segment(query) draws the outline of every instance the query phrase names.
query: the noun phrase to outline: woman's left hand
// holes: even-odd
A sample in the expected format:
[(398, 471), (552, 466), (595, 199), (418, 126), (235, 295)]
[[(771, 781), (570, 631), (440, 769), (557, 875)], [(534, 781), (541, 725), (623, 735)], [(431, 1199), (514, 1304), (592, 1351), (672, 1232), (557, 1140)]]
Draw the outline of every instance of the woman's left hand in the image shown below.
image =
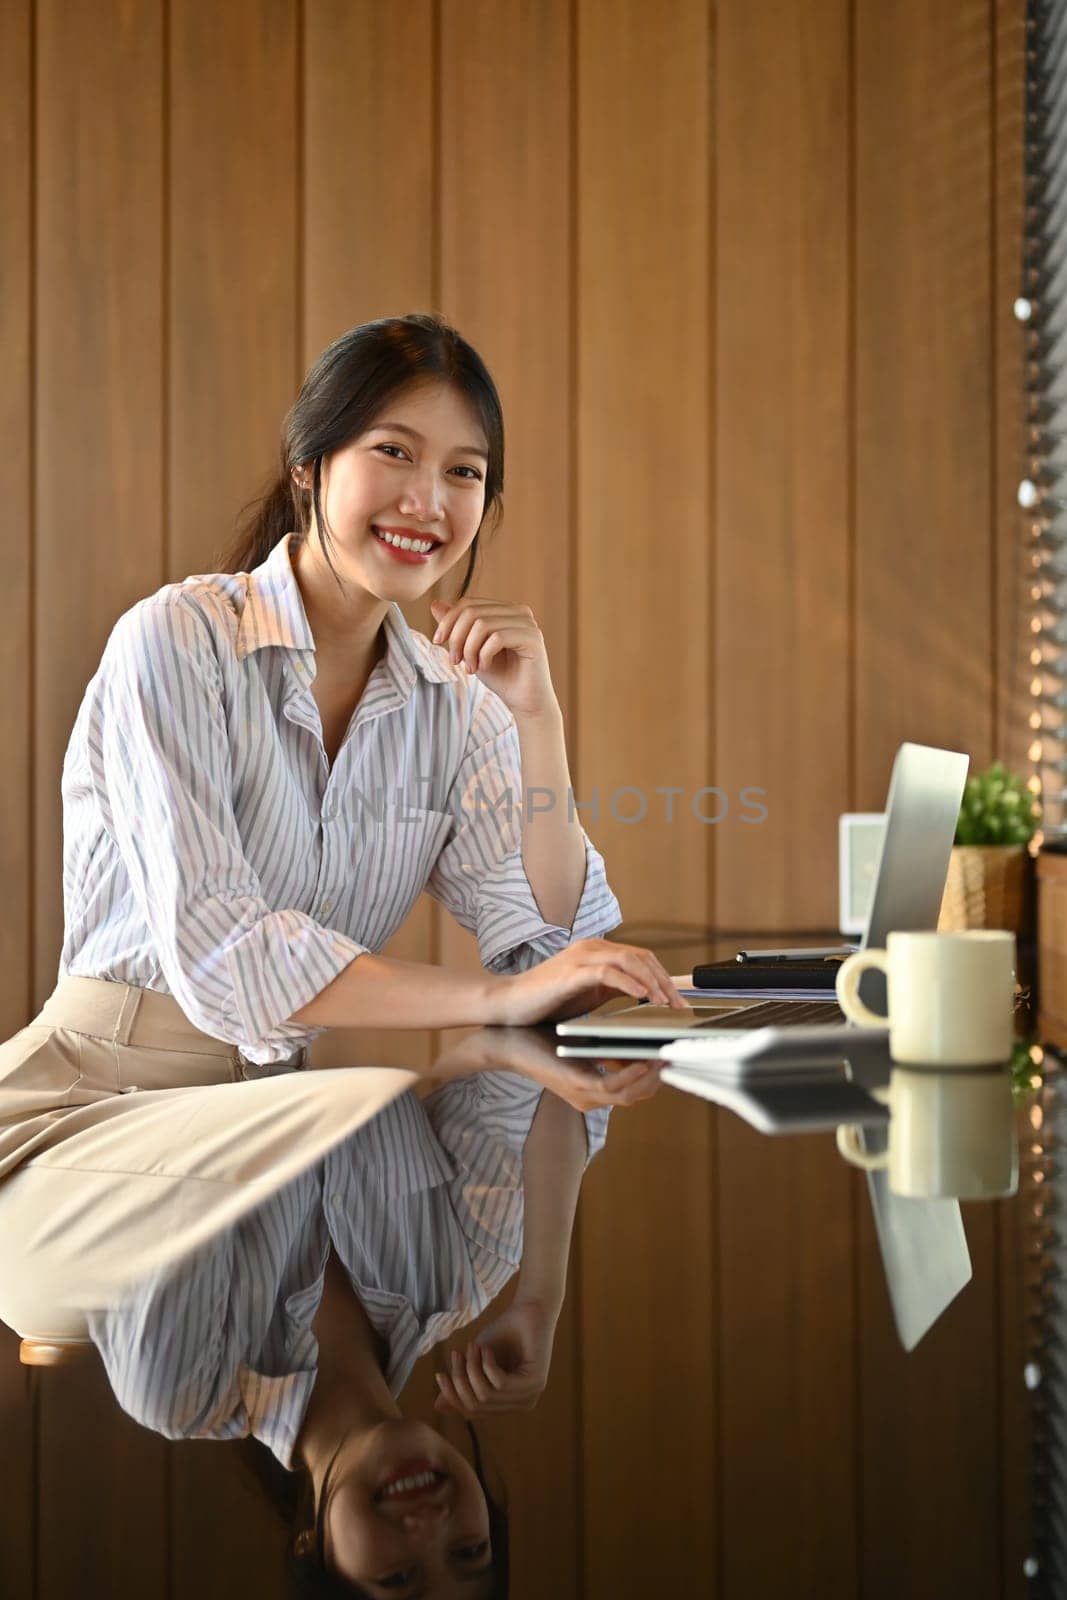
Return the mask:
[(558, 709), (543, 636), (530, 607), (512, 602), (466, 596), (455, 602), (433, 600), (430, 607), (438, 626), (432, 642), (448, 648), (453, 662), (475, 675), (502, 699), (516, 718), (539, 718)]

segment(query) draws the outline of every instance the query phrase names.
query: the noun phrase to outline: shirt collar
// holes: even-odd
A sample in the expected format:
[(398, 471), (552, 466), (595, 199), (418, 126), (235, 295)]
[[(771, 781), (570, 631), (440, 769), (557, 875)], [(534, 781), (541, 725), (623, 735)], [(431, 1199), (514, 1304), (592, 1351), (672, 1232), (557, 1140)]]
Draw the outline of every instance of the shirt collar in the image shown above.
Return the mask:
[[(315, 644), (291, 561), (293, 542), (301, 536), (291, 532), (278, 541), (264, 562), (248, 575), (246, 598), (238, 629), (237, 660), (259, 649), (272, 646), (314, 652)], [(387, 663), (398, 685), (406, 692), (413, 686), (417, 672), (434, 684), (453, 681), (455, 673), (443, 655), (439, 657), (425, 635), (410, 628), (398, 603), (394, 601), (385, 616)]]

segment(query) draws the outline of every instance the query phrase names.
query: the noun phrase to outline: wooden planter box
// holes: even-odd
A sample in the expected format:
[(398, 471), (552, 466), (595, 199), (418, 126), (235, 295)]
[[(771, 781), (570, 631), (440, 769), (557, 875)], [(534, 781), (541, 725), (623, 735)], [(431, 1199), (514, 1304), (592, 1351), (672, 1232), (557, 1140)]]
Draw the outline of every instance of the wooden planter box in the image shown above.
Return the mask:
[(1003, 929), (1011, 931), (1020, 939), (1024, 932), (1027, 914), (1027, 895), (1031, 862), (1025, 845), (953, 846), (948, 871), (938, 927), (942, 931), (959, 931), (969, 929)]
[(1067, 1049), (1067, 855), (1040, 853), (1037, 858), (1038, 1030), (1041, 1039), (1061, 1049)]

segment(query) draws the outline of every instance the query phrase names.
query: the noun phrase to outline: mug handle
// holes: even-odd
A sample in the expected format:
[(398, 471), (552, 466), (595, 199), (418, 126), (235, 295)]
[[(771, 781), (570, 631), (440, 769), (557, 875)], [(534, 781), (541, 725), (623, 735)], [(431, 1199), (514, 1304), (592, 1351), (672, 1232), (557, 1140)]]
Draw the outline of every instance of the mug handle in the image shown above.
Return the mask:
[[(889, 1150), (873, 1154), (867, 1152), (860, 1147), (858, 1126), (852, 1124), (842, 1124), (837, 1127), (836, 1134), (837, 1147), (841, 1156), (851, 1164), (867, 1171), (883, 1170), (889, 1165)], [(870, 1089), (869, 1093), (883, 1103), (889, 1103), (890, 1094), (888, 1087), (881, 1086)]]
[(858, 991), (860, 978), (865, 970), (876, 969), (888, 974), (888, 954), (884, 949), (873, 948), (854, 953), (841, 964), (836, 975), (835, 988), (838, 1003), (848, 1019), (861, 1025), (883, 1028), (888, 1025), (889, 1018), (873, 1011), (860, 999)]

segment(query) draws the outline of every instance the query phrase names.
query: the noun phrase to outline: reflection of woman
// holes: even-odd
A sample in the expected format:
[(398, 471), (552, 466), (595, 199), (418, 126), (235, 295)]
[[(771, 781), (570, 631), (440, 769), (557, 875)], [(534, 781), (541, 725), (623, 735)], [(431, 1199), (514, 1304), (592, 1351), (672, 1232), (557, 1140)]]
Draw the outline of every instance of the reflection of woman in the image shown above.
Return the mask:
[(401, 1415), (396, 1400), (417, 1357), (477, 1317), (519, 1268), (512, 1302), (440, 1374), (437, 1406), (468, 1418), (484, 1411), (531, 1406), (545, 1385), (564, 1288), (574, 1213), (583, 1166), (604, 1140), (606, 1111), (581, 1116), (556, 1097), (507, 1072), (450, 1082), (421, 1102), (413, 1093), (394, 1101), (378, 1119), (180, 1268), (140, 1287), (124, 1306), (91, 1317), (91, 1330), (121, 1405), (142, 1423), (172, 1438), (236, 1438), (251, 1433), (275, 1462), (297, 1474), (293, 1551), (306, 1575), (327, 1568), (372, 1594), (497, 1593), (506, 1564), (506, 1527), (491, 1514), (482, 1476), (437, 1431)]
[[(651, 952), (602, 940), (620, 918), (599, 857), (570, 808), (563, 722), (538, 624), (524, 604), (467, 596), (482, 524), (501, 510), (504, 430), (496, 388), (476, 351), (437, 318), (415, 316), (365, 324), (340, 337), (313, 366), (285, 423), (281, 475), (221, 571), (167, 585), (120, 616), (81, 704), (63, 769), (65, 933), (57, 988), (36, 1020), (0, 1048), (0, 1316), (23, 1333), (76, 1335), (76, 1316), (59, 1304), (87, 1242), (123, 1227), (129, 1269), (204, 1241), (221, 1205), (229, 1222), (263, 1190), (324, 1152), (323, 1087), (285, 1081), (322, 1027), (524, 1023), (577, 1007), (608, 989), (680, 1003)], [(484, 970), (471, 974), (377, 956), (424, 887), (477, 936)], [(459, 600), (436, 606), (440, 647), (408, 627), (401, 611), (466, 559)], [(167, 1220), (137, 1242), (123, 1225), (167, 1195)], [(362, 1084), (329, 1085), (346, 1103), (346, 1130), (359, 1124)], [(525, 821), (522, 790), (552, 794), (553, 807)], [(60, 1205), (72, 1218), (61, 1242), (44, 1223)], [(241, 1081), (280, 1071), (282, 1083)], [(174, 1111), (156, 1090), (183, 1097)]]
[[(496, 1592), (506, 1592), (506, 1553), (499, 1517), (493, 1529), (483, 1478), (434, 1429), (403, 1419), (381, 1380), (381, 1366), (360, 1333), (367, 1320), (360, 1303), (341, 1295), (320, 1307), (320, 1345), (332, 1343), (332, 1362), (321, 1392), (313, 1394), (298, 1446), (314, 1483), (317, 1552), (328, 1566), (365, 1585), (367, 1592), (446, 1594), (448, 1584), (483, 1568), (496, 1569)], [(588, 1152), (582, 1119), (549, 1094), (541, 1098), (523, 1154), (522, 1191), (525, 1204), (525, 1233), (517, 1284), (510, 1305), (438, 1375), (438, 1410), (453, 1409), (465, 1415), (534, 1404), (547, 1380), (556, 1325), (564, 1297), (568, 1252), (579, 1183)], [(491, 1199), (468, 1165), (463, 1179), (468, 1204), (476, 1213), (471, 1230), (484, 1240), (492, 1230), (499, 1249), (503, 1190), (499, 1169)], [(603, 1140), (603, 1116), (593, 1117), (588, 1131), (593, 1149)], [(483, 1283), (484, 1305), (492, 1298), (492, 1285)], [(482, 1308), (472, 1305), (468, 1321)], [(368, 1584), (376, 1576), (383, 1590)], [(490, 1108), (489, 1122), (501, 1120)]]

